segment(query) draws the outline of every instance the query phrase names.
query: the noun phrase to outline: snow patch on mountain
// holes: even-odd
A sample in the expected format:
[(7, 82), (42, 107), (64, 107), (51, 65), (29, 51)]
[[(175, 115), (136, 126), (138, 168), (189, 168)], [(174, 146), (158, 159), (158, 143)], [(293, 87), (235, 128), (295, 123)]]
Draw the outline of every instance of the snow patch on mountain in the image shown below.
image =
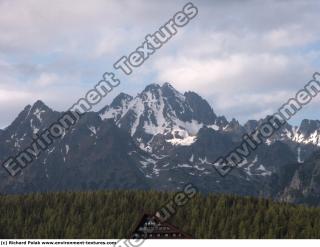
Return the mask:
[(97, 130), (95, 126), (91, 126), (89, 127), (88, 127), (91, 132), (95, 135), (97, 134)]
[(39, 128), (36, 127), (34, 123), (34, 120), (32, 119), (30, 119), (30, 125), (32, 129), (33, 133), (33, 134), (37, 134), (39, 132)]
[(38, 108), (36, 109), (35, 110), (33, 114), (37, 117), (37, 118), (41, 123), (42, 120), (42, 116), (41, 118), (42, 113), (43, 113), (46, 111)]
[(297, 152), (297, 162), (301, 164), (302, 163), (303, 163), (302, 159), (301, 158), (301, 147), (298, 147)]
[(214, 121), (216, 117), (208, 103), (199, 96), (190, 92), (184, 95), (173, 88), (169, 83), (165, 83), (164, 85), (160, 86), (156, 84), (152, 84), (146, 87), (144, 91), (139, 94), (134, 98), (128, 96), (122, 95), (117, 96), (110, 106), (105, 107), (100, 113), (101, 119), (108, 119), (112, 118), (118, 126), (127, 129), (130, 134), (136, 139), (142, 149), (151, 151), (150, 140), (155, 136), (160, 134), (164, 136), (167, 143), (173, 145), (190, 145), (195, 142), (197, 134), (202, 127), (206, 125), (215, 130), (220, 130), (219, 124)]

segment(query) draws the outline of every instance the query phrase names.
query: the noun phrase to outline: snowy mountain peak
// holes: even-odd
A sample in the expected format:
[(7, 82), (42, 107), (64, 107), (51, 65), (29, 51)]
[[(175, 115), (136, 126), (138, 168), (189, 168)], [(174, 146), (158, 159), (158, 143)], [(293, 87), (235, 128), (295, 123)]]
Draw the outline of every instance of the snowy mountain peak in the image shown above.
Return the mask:
[(305, 136), (311, 136), (309, 135), (315, 132), (315, 131), (320, 129), (320, 121), (318, 120), (313, 120), (303, 119), (301, 123), (299, 128), (298, 131), (299, 132)]
[(304, 121), (303, 119), (299, 127), (296, 127), (292, 128), (292, 134), (291, 139), (295, 142), (305, 144), (312, 144), (318, 146), (320, 146), (320, 121), (316, 120), (309, 120), (305, 119)]
[(182, 141), (182, 143), (189, 143), (194, 139), (200, 128), (206, 125), (214, 125), (215, 129), (220, 127), (216, 125), (222, 121), (217, 121), (217, 117), (208, 102), (194, 92), (187, 92), (183, 94), (178, 91), (169, 83), (164, 83), (162, 86), (155, 84), (148, 85), (145, 89), (134, 98), (123, 94), (118, 96), (111, 105), (107, 106), (101, 110), (100, 115), (102, 119), (114, 119), (117, 125), (127, 131), (138, 140), (146, 145), (153, 139), (153, 137), (160, 134), (168, 143), (175, 144), (180, 143), (180, 140), (188, 139), (187, 142)]
[(158, 84), (154, 83), (147, 85), (143, 91), (142, 92), (142, 93), (147, 92), (154, 92), (160, 89), (162, 87)]
[(34, 109), (36, 108), (43, 109), (49, 109), (49, 108), (43, 101), (39, 100), (38, 100), (33, 104), (32, 108)]
[(116, 96), (110, 105), (110, 106), (114, 108), (118, 107), (122, 107), (128, 104), (133, 98), (132, 96), (124, 93), (121, 93), (117, 96)]
[(29, 124), (30, 121), (34, 122), (35, 121), (40, 122), (38, 123), (42, 122), (44, 116), (42, 115), (45, 114), (51, 114), (53, 111), (46, 105), (40, 100), (38, 100), (31, 106), (32, 105), (27, 105), (20, 113), (17, 118), (13, 121), (12, 125), (16, 127), (16, 126), (21, 125), (27, 122)]
[(162, 87), (165, 88), (166, 87), (171, 88), (175, 90), (171, 84), (167, 82), (165, 82)]
[(49, 114), (53, 112), (53, 110), (51, 109), (45, 104), (40, 100), (37, 100), (30, 109), (29, 114), (28, 112), (28, 117), (32, 118), (36, 118), (39, 122), (42, 122), (44, 113), (45, 114)]

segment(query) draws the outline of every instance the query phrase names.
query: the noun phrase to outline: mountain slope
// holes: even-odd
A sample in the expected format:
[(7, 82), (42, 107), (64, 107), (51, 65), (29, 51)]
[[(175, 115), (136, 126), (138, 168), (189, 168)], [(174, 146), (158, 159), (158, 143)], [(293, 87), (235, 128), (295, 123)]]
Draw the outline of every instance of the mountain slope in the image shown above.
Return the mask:
[[(11, 179), (3, 169), (0, 170), (0, 193), (23, 193), (41, 191), (88, 190), (126, 188), (166, 190), (176, 190), (191, 181), (204, 193), (214, 192), (271, 197), (281, 199), (290, 194), (290, 187), (306, 160), (319, 149), (319, 120), (304, 120), (298, 128), (287, 124), (265, 141), (227, 176), (222, 179), (213, 166), (218, 158), (226, 155), (241, 143), (243, 134), (252, 132), (268, 119), (250, 120), (242, 126), (235, 118), (228, 122), (224, 116), (218, 117), (206, 100), (193, 92), (180, 93), (166, 82), (161, 86), (157, 84), (151, 84), (135, 97), (121, 92), (111, 103), (98, 112), (90, 112), (85, 114), (81, 121), (67, 132), (17, 177)], [(52, 110), (41, 101), (37, 101), (34, 105), (27, 105), (10, 126), (0, 132), (0, 160), (15, 155), (32, 142), (32, 138), (58, 119), (63, 113)], [(300, 202), (298, 197), (294, 202)], [(303, 186), (309, 187), (308, 182)]]
[[(194, 92), (189, 92), (182, 94), (172, 87), (168, 82), (161, 86), (157, 84), (152, 84), (148, 86), (139, 94), (134, 98), (125, 94), (121, 94), (115, 98), (111, 105), (104, 108), (99, 112), (102, 119), (114, 119), (115, 123), (121, 128), (125, 130), (138, 141), (141, 147), (147, 151), (161, 153), (157, 144), (160, 140), (160, 146), (166, 143), (165, 152), (173, 145), (177, 144), (184, 145), (188, 145), (194, 142), (196, 135), (201, 127), (205, 125), (218, 129), (226, 125), (228, 121), (223, 117), (217, 117), (213, 110), (207, 102)], [(158, 141), (153, 141), (155, 137)]]
[(305, 161), (303, 165), (300, 164), (294, 174), (292, 179), (284, 191), (280, 198), (284, 201), (294, 203), (300, 203), (319, 206), (320, 204), (320, 152), (316, 152), (306, 161)]
[[(1, 173), (0, 191), (8, 193), (22, 193), (40, 191), (81, 190), (92, 190), (106, 188), (149, 188), (144, 175), (139, 169), (139, 165), (129, 157), (128, 153), (134, 150), (138, 149), (132, 139), (127, 133), (115, 126), (112, 121), (102, 121), (97, 113), (90, 112), (85, 115), (76, 126), (73, 127), (52, 145), (35, 161), (22, 171), (17, 177), (11, 178), (1, 168)], [(7, 157), (16, 153), (32, 141), (32, 135), (48, 126), (51, 122), (56, 121), (61, 114), (52, 111), (43, 104), (36, 102), (32, 107), (28, 105), (15, 121), (5, 130), (1, 137), (1, 157)], [(38, 111), (43, 113), (37, 116)]]

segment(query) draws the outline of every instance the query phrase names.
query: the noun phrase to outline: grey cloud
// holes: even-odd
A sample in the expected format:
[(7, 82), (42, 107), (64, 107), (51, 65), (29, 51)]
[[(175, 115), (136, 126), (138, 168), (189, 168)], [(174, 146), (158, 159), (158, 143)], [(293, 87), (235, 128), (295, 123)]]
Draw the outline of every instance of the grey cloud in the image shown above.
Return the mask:
[[(316, 1), (291, 1), (277, 0), (264, 1), (254, 0), (198, 1), (194, 1), (199, 9), (199, 16), (175, 37), (154, 57), (125, 82), (132, 90), (143, 83), (170, 81), (180, 90), (194, 90), (205, 96), (213, 105), (219, 113), (237, 117), (243, 120), (270, 111), (290, 93), (306, 82), (317, 67), (320, 41), (318, 14), (320, 3)], [(151, 1), (85, 0), (73, 1), (27, 0), (23, 1), (7, 0), (0, 2), (0, 32), (5, 35), (0, 36), (0, 91), (21, 92), (13, 98), (7, 98), (6, 105), (11, 105), (11, 113), (1, 107), (0, 113), (11, 117), (5, 117), (3, 123), (8, 123), (24, 103), (31, 103), (39, 97), (58, 107), (67, 107), (70, 102), (66, 100), (61, 103), (49, 97), (49, 92), (57, 98), (65, 98), (64, 91), (73, 90), (81, 95), (84, 89), (84, 80), (89, 85), (95, 81), (116, 59), (134, 49), (142, 42), (146, 34), (153, 32), (185, 4), (185, 1)], [(238, 93), (236, 97), (230, 96), (233, 91)], [(274, 101), (269, 99), (276, 94)]]

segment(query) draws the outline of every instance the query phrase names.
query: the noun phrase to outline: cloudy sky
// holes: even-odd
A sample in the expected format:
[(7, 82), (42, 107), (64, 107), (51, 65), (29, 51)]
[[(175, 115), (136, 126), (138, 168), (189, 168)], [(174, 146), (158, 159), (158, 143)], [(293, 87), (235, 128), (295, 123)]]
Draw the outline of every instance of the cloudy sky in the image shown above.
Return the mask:
[[(96, 108), (100, 109), (121, 91), (134, 95), (150, 83), (158, 83), (169, 82), (180, 91), (194, 90), (208, 100), (217, 114), (226, 116), (230, 120), (233, 116), (242, 123), (249, 119), (262, 117), (275, 111), (311, 79), (313, 72), (320, 70), (320, 24), (319, 19), (320, 1), (283, 0), (253, 1), (249, 0), (199, 1), (193, 1), (200, 13), (172, 39), (129, 76), (116, 72), (122, 84)], [(40, 99), (55, 110), (65, 110), (97, 82), (105, 71), (114, 71), (111, 65), (122, 56), (127, 55), (134, 50), (143, 42), (146, 35), (153, 33), (187, 3), (187, 1), (162, 1), (82, 0), (73, 1), (57, 0), (0, 0), (0, 128), (6, 127), (14, 119), (24, 106)], [(292, 121), (297, 124), (302, 118), (319, 119), (319, 99), (316, 99)]]

